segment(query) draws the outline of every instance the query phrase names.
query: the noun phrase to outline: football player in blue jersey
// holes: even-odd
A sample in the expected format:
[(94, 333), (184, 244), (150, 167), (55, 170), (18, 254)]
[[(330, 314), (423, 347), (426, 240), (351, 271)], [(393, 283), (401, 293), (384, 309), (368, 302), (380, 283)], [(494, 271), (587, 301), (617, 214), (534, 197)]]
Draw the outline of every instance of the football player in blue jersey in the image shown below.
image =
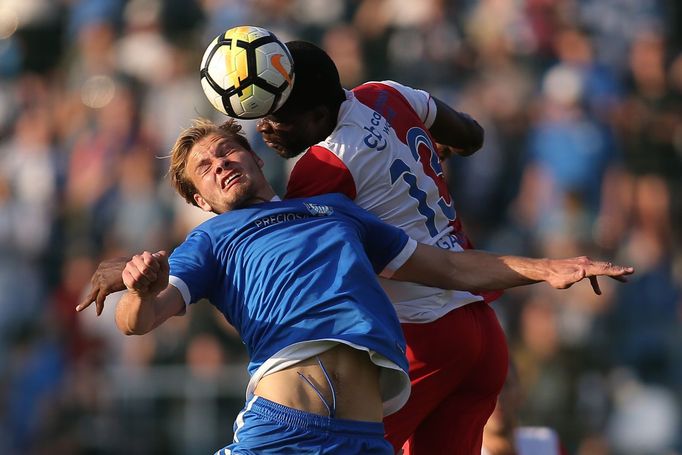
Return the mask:
[[(597, 276), (604, 275), (623, 282), (633, 269), (582, 257), (557, 260), (502, 256), (472, 250), (453, 252), (417, 243), (399, 229), (389, 226), (339, 194), (280, 201), (260, 170), (263, 164), (240, 133), (240, 126), (231, 120), (220, 126), (200, 119), (180, 135), (172, 151), (170, 175), (175, 188), (189, 203), (220, 215), (195, 228), (169, 258), (165, 252), (142, 252), (128, 261), (120, 277), (127, 289), (116, 308), (116, 324), (126, 334), (145, 334), (173, 316), (184, 314), (188, 305), (206, 297), (238, 331), (250, 355), (247, 403), (235, 422), (235, 441), (218, 453), (393, 453), (393, 447), (383, 438), (382, 418), (402, 407), (410, 390), (404, 340), (394, 308), (380, 287), (375, 275), (449, 289), (494, 290), (544, 281), (561, 290), (587, 277), (598, 294)], [(76, 309), (82, 311), (96, 298), (88, 298)]]

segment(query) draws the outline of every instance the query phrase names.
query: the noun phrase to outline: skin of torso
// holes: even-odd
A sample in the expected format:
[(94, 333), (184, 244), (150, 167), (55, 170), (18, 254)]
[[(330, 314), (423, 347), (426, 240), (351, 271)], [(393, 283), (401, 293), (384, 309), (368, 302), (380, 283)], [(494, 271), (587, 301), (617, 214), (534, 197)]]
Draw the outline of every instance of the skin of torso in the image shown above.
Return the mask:
[[(368, 354), (345, 345), (341, 344), (318, 355), (333, 383), (336, 394), (336, 418), (375, 422), (381, 422), (383, 416), (381, 395), (379, 384), (379, 368), (370, 361)], [(255, 391), (256, 395), (286, 406), (307, 412), (325, 416), (329, 415), (326, 407), (309, 383), (300, 377), (299, 373), (308, 378), (317, 388), (331, 407), (332, 399), (331, 390), (317, 359), (313, 356), (292, 366), (268, 375), (261, 379)]]

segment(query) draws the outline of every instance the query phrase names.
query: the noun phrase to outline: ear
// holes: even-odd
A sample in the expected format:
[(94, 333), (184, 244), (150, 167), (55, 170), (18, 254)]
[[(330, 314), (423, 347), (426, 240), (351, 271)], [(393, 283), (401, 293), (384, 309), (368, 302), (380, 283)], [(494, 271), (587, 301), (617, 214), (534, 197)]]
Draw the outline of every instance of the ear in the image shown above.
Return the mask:
[(213, 210), (209, 203), (198, 193), (193, 194), (193, 198), (196, 204), (203, 210), (207, 212), (212, 212)]
[(322, 140), (328, 136), (335, 128), (337, 121), (337, 117), (331, 112), (329, 108), (323, 105), (318, 105), (310, 111), (310, 117), (311, 129), (320, 133), (320, 138), (317, 140)]
[(312, 120), (317, 123), (322, 123), (326, 121), (330, 115), (329, 109), (323, 105), (318, 105), (312, 109)]

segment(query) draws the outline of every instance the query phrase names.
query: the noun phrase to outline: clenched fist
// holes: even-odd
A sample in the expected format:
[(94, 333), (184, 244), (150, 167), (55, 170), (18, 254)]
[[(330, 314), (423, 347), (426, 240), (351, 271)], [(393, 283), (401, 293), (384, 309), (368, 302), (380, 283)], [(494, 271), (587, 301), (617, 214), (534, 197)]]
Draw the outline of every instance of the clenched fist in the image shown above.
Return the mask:
[(128, 290), (141, 295), (156, 295), (168, 286), (169, 273), (168, 254), (164, 251), (153, 253), (146, 251), (133, 256), (131, 260), (127, 263), (122, 273), (123, 282)]

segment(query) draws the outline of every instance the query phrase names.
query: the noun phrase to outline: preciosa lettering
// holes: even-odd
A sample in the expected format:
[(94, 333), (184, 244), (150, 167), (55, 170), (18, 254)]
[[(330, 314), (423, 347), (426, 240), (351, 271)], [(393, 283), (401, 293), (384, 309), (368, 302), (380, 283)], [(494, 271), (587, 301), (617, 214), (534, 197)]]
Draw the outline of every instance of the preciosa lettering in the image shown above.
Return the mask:
[(309, 218), (309, 216), (303, 214), (291, 213), (279, 213), (281, 214), (272, 215), (255, 220), (254, 223), (256, 227), (264, 227), (284, 222), (289, 221), (300, 219)]

